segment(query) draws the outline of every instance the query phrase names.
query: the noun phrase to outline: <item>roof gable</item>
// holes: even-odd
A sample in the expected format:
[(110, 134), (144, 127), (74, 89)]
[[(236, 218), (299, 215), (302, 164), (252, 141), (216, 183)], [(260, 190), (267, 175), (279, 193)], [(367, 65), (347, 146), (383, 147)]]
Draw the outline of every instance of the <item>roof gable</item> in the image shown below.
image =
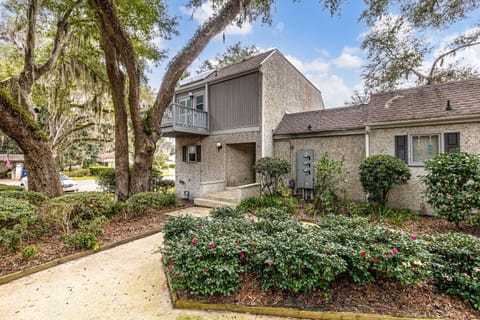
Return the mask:
[(209, 82), (218, 80), (251, 71), (259, 69), (263, 61), (269, 57), (277, 49), (272, 49), (256, 55), (243, 60), (237, 63), (226, 66), (218, 69), (212, 70), (204, 77), (199, 77), (193, 76), (189, 82), (189, 78), (183, 80), (184, 83), (180, 85), (177, 89), (183, 89), (187, 87), (195, 86)]

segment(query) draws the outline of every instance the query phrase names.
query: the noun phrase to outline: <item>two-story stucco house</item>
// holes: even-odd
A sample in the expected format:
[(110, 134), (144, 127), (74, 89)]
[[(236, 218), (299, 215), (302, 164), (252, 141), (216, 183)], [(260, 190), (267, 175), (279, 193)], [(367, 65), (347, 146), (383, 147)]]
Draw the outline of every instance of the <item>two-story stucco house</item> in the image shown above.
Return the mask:
[(244, 60), (238, 63), (183, 80), (176, 90), (173, 103), (164, 114), (162, 128), (165, 136), (175, 137), (176, 145), (176, 191), (178, 196), (194, 199), (229, 190), (234, 202), (259, 191), (253, 166), (257, 159), (267, 156), (273, 156), (273, 133), (285, 113), (315, 110), (320, 110), (324, 108), (321, 92), (308, 80), (277, 50), (273, 49)]

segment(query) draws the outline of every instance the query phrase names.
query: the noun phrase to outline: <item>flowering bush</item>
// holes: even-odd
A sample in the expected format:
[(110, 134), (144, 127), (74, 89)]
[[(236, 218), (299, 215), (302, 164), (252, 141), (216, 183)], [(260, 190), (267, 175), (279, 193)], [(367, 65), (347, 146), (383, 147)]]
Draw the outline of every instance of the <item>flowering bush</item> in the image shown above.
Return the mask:
[(431, 255), (422, 241), (415, 236), (393, 229), (369, 225), (365, 218), (348, 218), (335, 216), (337, 217), (329, 217), (320, 223), (320, 238), (327, 242), (333, 242), (339, 255), (348, 263), (348, 273), (356, 283), (365, 284), (380, 279), (394, 279), (403, 284), (417, 283), (429, 276)]
[(174, 288), (205, 296), (217, 294), (229, 295), (234, 293), (242, 286), (245, 273), (258, 275), (264, 289), (277, 288), (297, 292), (313, 290), (327, 290), (331, 281), (347, 273), (358, 285), (385, 279), (396, 280), (403, 284), (415, 284), (432, 277), (432, 270), (441, 288), (449, 293), (458, 294), (469, 299), (478, 308), (480, 259), (479, 240), (473, 237), (444, 236), (426, 241), (416, 235), (389, 228), (370, 225), (366, 218), (350, 218), (342, 216), (327, 216), (317, 224), (304, 224), (293, 220), (287, 212), (275, 209), (265, 209), (252, 214), (228, 209), (228, 213), (209, 218), (178, 217), (169, 219), (164, 227), (165, 243), (163, 250)]
[(457, 233), (436, 235), (429, 238), (430, 246), (431, 250), (434, 255), (433, 274), (438, 287), (448, 294), (458, 295), (469, 300), (476, 309), (480, 309), (480, 239), (473, 236)]

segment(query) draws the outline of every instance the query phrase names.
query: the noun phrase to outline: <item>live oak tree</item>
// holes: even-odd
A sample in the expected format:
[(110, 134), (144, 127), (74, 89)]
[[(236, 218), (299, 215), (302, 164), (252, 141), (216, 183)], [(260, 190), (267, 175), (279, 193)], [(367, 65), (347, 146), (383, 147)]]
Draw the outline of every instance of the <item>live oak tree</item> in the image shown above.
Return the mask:
[(209, 60), (205, 60), (201, 65), (197, 73), (206, 72), (204, 71), (212, 70), (242, 61), (242, 60), (250, 57), (260, 52), (260, 50), (254, 45), (247, 46), (243, 46), (241, 42), (238, 42), (230, 46), (229, 46), (223, 54), (217, 54), (214, 58)]
[[(448, 58), (453, 58), (458, 53), (467, 48), (480, 45), (480, 28), (471, 29), (468, 33), (457, 37), (446, 46), (440, 48), (429, 44), (406, 18), (401, 16), (385, 15), (378, 20), (366, 36), (361, 47), (366, 50), (367, 56), (369, 61), (364, 68), (363, 75), (366, 87), (372, 91), (380, 91), (393, 90), (406, 81), (413, 79), (417, 85), (432, 84), (475, 77), (479, 75), (476, 66), (466, 64), (459, 60), (452, 60), (447, 64), (443, 62)], [(431, 62), (427, 64), (428, 55), (438, 52)]]

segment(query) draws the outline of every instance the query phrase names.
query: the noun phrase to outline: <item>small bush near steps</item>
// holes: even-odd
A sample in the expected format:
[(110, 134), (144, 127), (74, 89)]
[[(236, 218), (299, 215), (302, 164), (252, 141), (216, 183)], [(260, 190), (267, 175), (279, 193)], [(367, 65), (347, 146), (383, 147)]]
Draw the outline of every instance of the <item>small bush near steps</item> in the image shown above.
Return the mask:
[(134, 195), (129, 198), (125, 203), (123, 209), (127, 216), (141, 216), (145, 214), (148, 209), (158, 209), (173, 208), (179, 205), (179, 201), (174, 194), (166, 194), (155, 192), (143, 192)]

